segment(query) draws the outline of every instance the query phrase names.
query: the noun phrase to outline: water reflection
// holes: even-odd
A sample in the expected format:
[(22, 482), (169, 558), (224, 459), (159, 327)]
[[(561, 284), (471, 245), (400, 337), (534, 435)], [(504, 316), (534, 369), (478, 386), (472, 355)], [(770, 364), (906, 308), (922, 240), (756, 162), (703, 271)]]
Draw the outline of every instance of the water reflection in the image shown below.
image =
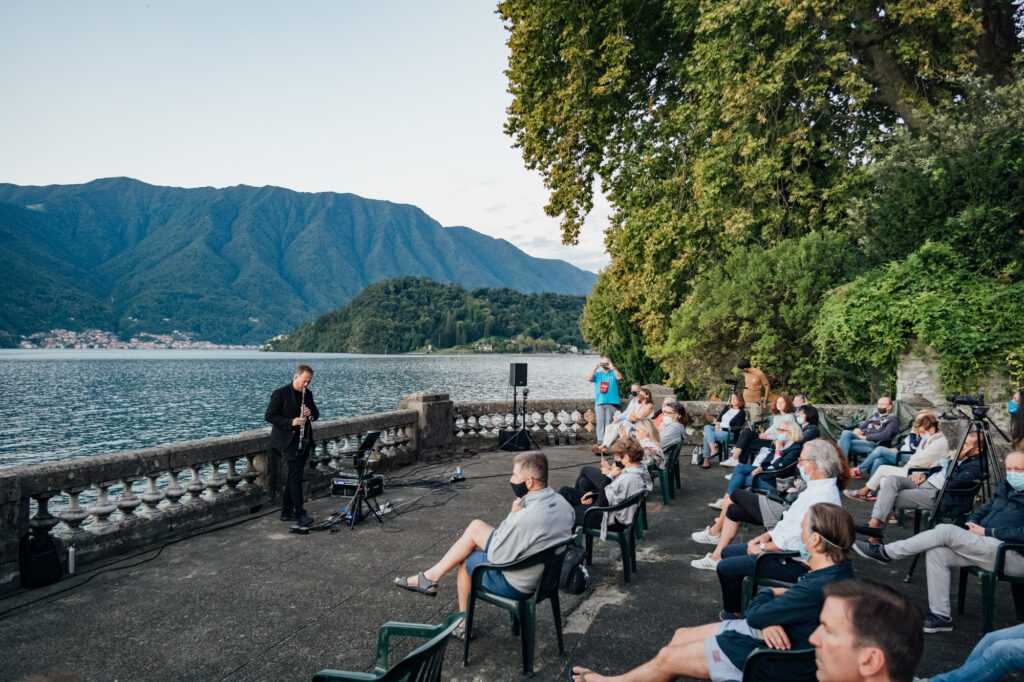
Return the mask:
[(0, 414), (0, 468), (4, 468), (228, 434), (265, 426), (263, 415), (271, 390), (288, 382), (297, 363), (306, 362), (317, 370), (312, 387), (323, 419), (396, 409), (402, 396), (421, 390), (448, 392), (454, 401), (511, 400), (513, 391), (508, 385), (509, 362), (528, 362), (531, 400), (589, 397), (594, 389), (585, 379), (594, 365), (594, 357), (563, 355), (372, 356), (339, 354), (273, 354), (243, 351), (61, 351), (0, 351), (0, 392), (5, 408)]

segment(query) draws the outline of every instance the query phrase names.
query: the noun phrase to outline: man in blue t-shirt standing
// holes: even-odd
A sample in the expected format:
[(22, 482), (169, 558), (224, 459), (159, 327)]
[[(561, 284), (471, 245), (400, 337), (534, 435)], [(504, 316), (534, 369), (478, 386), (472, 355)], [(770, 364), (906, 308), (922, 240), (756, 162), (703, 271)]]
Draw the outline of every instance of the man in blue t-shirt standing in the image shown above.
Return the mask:
[(603, 357), (595, 367), (588, 380), (595, 384), (595, 409), (597, 429), (596, 435), (599, 444), (603, 439), (605, 428), (613, 421), (614, 417), (620, 406), (619, 391), (617, 381), (622, 379), (622, 375), (607, 357)]

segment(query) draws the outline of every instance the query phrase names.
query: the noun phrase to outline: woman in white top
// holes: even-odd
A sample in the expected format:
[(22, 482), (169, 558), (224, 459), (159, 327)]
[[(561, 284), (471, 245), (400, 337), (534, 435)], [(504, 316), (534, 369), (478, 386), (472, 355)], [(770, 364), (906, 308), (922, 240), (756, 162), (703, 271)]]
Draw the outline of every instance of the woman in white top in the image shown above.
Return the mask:
[(921, 437), (917, 450), (904, 466), (885, 465), (878, 468), (871, 477), (865, 486), (854, 492), (845, 491), (848, 497), (864, 501), (873, 500), (885, 477), (894, 475), (906, 476), (911, 468), (930, 468), (948, 458), (950, 448), (946, 436), (938, 429), (938, 419), (932, 412), (922, 411), (917, 415), (913, 427)]
[(746, 417), (743, 398), (738, 393), (733, 393), (730, 397), (728, 406), (724, 408), (713, 425), (709, 424), (704, 427), (703, 447), (703, 459), (702, 468), (710, 468), (710, 458), (717, 455), (718, 444), (728, 440), (730, 429), (742, 427), (745, 423)]
[(759, 436), (756, 432), (749, 428), (743, 429), (738, 436), (729, 458), (720, 463), (723, 466), (735, 467), (739, 464), (750, 464), (762, 448), (772, 448), (772, 444), (779, 436), (779, 425), (789, 422), (796, 423), (795, 414), (795, 408), (790, 398), (785, 395), (779, 395), (773, 403), (771, 421), (769, 428)]
[(661, 443), (659, 431), (651, 419), (645, 418), (635, 423), (635, 430), (634, 435), (638, 442), (644, 449), (644, 455), (643, 464), (646, 466), (655, 466), (659, 469), (665, 469), (666, 464), (664, 453), (661, 447)]

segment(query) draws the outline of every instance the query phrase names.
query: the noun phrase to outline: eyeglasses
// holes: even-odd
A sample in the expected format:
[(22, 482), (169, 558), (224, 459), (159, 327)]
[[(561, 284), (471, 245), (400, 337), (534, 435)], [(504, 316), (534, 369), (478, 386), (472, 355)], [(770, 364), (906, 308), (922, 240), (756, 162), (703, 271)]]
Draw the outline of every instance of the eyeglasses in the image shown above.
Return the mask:
[(799, 457), (797, 461), (798, 464), (803, 463), (807, 463), (810, 461), (809, 460), (803, 457)]

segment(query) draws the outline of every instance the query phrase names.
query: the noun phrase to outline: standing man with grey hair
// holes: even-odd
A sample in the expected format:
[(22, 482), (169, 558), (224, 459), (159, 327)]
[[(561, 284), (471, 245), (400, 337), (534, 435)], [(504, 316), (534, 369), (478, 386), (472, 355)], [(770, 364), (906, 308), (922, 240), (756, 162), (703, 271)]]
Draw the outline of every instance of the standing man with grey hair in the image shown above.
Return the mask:
[[(731, 544), (724, 548), (716, 568), (723, 596), (723, 619), (739, 618), (742, 607), (742, 581), (747, 576), (752, 575), (757, 556), (766, 551), (796, 551), (800, 549), (801, 526), (804, 516), (813, 505), (823, 502), (841, 506), (841, 498), (837, 483), (838, 476), (841, 471), (841, 463), (835, 449), (827, 441), (816, 440), (805, 443), (798, 461), (798, 471), (806, 486), (773, 529), (758, 536), (746, 543)], [(805, 564), (791, 558), (781, 557), (768, 563), (761, 574), (765, 577), (793, 583), (809, 569)]]
[(618, 369), (613, 365), (608, 357), (602, 357), (587, 380), (595, 384), (595, 405), (596, 433), (598, 444), (603, 441), (605, 429), (613, 420), (620, 406), (618, 383), (622, 376)]
[[(265, 420), (272, 425), (270, 441), (271, 450), (281, 456), (287, 468), (282, 501), (281, 521), (296, 522), (300, 525), (309, 525), (314, 522), (303, 509), (302, 477), (312, 440), (311, 421), (318, 419), (319, 411), (308, 387), (313, 377), (313, 368), (303, 364), (298, 366), (291, 382), (275, 390), (272, 394), (265, 415)], [(304, 447), (299, 447), (301, 440)]]

